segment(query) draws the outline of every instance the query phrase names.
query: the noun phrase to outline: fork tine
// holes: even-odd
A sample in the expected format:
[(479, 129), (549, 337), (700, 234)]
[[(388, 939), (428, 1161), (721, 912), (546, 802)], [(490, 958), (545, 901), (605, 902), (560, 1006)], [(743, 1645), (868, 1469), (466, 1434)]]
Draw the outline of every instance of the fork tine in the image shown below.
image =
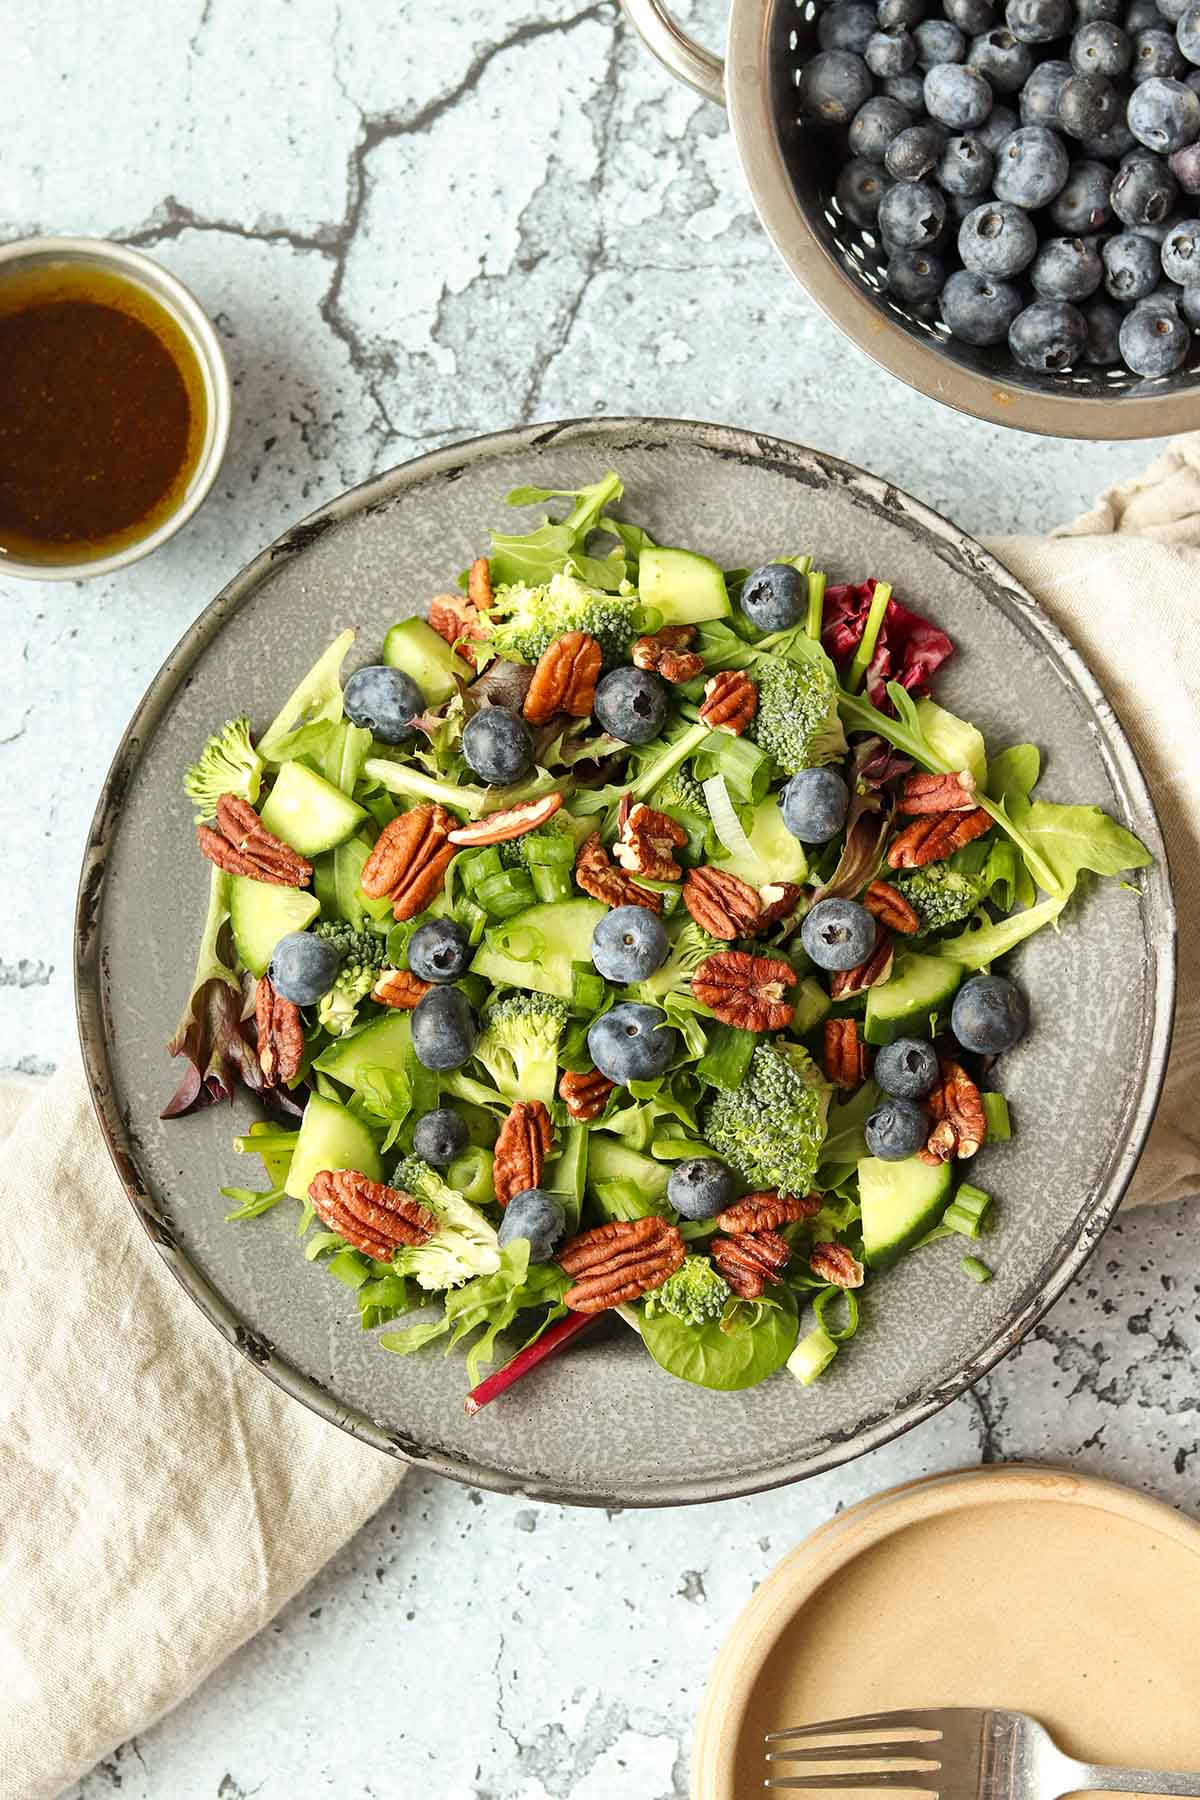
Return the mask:
[(856, 1789), (863, 1792), (884, 1788), (904, 1788), (910, 1791), (934, 1794), (939, 1792), (938, 1771), (872, 1771), (791, 1775), (771, 1775), (764, 1779), (764, 1787), (770, 1790), (785, 1790)]
[(807, 1737), (824, 1736), (880, 1727), (902, 1730), (920, 1729), (940, 1731), (944, 1714), (938, 1711), (924, 1710), (878, 1712), (824, 1721), (766, 1733), (765, 1742), (773, 1742)]
[(767, 1750), (766, 1761), (856, 1762), (863, 1761), (888, 1763), (926, 1761), (940, 1767), (940, 1740), (926, 1739), (890, 1740), (882, 1743), (868, 1739), (834, 1745), (804, 1744), (794, 1748)]

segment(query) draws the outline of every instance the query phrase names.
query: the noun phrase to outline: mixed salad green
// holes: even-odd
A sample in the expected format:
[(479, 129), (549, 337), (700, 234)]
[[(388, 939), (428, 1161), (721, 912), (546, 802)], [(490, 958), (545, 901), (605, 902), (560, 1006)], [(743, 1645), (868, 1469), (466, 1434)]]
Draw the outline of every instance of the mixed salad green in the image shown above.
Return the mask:
[[(1012, 1128), (993, 1064), (1028, 1026), (1027, 998), (994, 965), (1030, 934), (1056, 921), (1087, 872), (1112, 877), (1151, 860), (1139, 841), (1096, 807), (1037, 799), (1040, 753), (1028, 742), (995, 749), (927, 692), (955, 645), (878, 581), (838, 586), (789, 548), (752, 570), (726, 570), (617, 516), (622, 484), (614, 472), (580, 491), (515, 490), (510, 505), (564, 501), (563, 516), (523, 533), (498, 533), (455, 592), (389, 630), (379, 660), (341, 682), (356, 633), (341, 634), (258, 737), (240, 716), (209, 740), (183, 781), (211, 867), (209, 903), (191, 995), (171, 1047), (185, 1073), (163, 1116), (178, 1116), (247, 1088), (270, 1113), (233, 1142), (263, 1163), (267, 1188), (225, 1187), (231, 1221), (253, 1219), (291, 1200), (303, 1255), (345, 1286), (387, 1352), (465, 1346), (472, 1385), (515, 1333), (524, 1347), (475, 1391), (474, 1410), (606, 1310), (617, 1310), (666, 1372), (712, 1389), (743, 1389), (785, 1366), (804, 1384), (821, 1374), (859, 1326), (860, 1296), (876, 1273), (931, 1239), (978, 1239), (990, 1215), (974, 1152)], [(988, 1280), (986, 1262), (966, 1254), (965, 1275)]]

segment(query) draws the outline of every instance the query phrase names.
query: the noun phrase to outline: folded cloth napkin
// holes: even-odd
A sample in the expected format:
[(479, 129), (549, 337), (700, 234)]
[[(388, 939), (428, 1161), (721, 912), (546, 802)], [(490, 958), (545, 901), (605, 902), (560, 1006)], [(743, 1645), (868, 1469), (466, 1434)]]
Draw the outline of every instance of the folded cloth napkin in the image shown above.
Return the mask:
[[(0, 1088), (0, 1203), (9, 1222), (10, 1251), (0, 1267), (0, 1652), (6, 1687), (0, 1714), (0, 1797), (21, 1800), (50, 1797), (193, 1690), (224, 1657), (261, 1627), (390, 1495), (402, 1473), (393, 1463), (321, 1421), (263, 1379), (200, 1317), (149, 1246), (109, 1163), (75, 1058), (49, 1083)], [(1082, 650), (1131, 733), (1160, 805), (1183, 919), (1196, 916), (1200, 871), (1200, 830), (1191, 793), (1200, 791), (1200, 665), (1189, 598), (1200, 586), (1200, 435), (1179, 441), (1146, 475), (1049, 540), (1005, 539), (993, 546)], [(1200, 1189), (1200, 1125), (1192, 1102), (1200, 1036), (1200, 944), (1184, 943), (1175, 1049), (1159, 1116), (1130, 1199), (1168, 1200)]]

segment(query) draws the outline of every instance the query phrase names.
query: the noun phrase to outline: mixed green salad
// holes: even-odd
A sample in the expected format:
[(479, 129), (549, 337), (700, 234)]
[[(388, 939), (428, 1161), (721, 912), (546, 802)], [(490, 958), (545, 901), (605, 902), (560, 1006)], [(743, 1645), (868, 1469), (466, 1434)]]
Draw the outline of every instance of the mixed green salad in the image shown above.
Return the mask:
[[(239, 715), (207, 742), (185, 778), (212, 884), (193, 988), (170, 1050), (185, 1066), (165, 1118), (250, 1090), (269, 1113), (233, 1142), (265, 1167), (267, 1188), (225, 1187), (229, 1220), (248, 1221), (291, 1201), (303, 1257), (345, 1286), (386, 1352), (465, 1346), (473, 1411), (607, 1311), (618, 1311), (667, 1373), (716, 1390), (746, 1388), (783, 1367), (808, 1384), (855, 1334), (872, 1277), (930, 1241), (959, 1238), (965, 1276), (985, 1282), (986, 1146), (1012, 1130), (995, 1063), (1030, 1028), (1029, 998), (995, 965), (1065, 909), (1086, 872), (1113, 877), (1151, 860), (1140, 842), (1096, 807), (1038, 800), (1039, 752), (1031, 743), (993, 746), (928, 692), (955, 644), (878, 580), (836, 585), (786, 545), (752, 569), (727, 570), (693, 550), (663, 547), (617, 513), (623, 485), (612, 471), (581, 491), (515, 490), (509, 504), (565, 503), (530, 531), (492, 533), (490, 550), (420, 617), (393, 625), (376, 661), (341, 679), (356, 633), (337, 637), (261, 734)], [(501, 1340), (519, 1352), (484, 1380)]]

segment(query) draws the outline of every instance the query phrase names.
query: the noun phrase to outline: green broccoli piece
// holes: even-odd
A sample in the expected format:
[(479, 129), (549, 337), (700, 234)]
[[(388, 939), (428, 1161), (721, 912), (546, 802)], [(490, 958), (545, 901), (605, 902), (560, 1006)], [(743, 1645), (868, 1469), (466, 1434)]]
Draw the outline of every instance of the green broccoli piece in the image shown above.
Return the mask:
[(357, 930), (342, 921), (322, 921), (313, 928), (313, 935), (335, 945), (342, 960), (334, 985), (318, 1004), (318, 1022), (334, 1037), (345, 1035), (354, 1026), (359, 1005), (372, 991), (385, 960), (386, 939), (371, 930)]
[(651, 804), (657, 809), (671, 812), (680, 811), (701, 819), (708, 819), (709, 810), (700, 781), (696, 777), (689, 763), (684, 762), (670, 771), (654, 790), (651, 796)]
[(666, 960), (651, 976), (631, 990), (639, 1001), (660, 1006), (667, 997), (674, 994), (690, 994), (691, 982), (696, 970), (706, 957), (727, 948), (727, 944), (711, 936), (690, 918), (679, 930), (672, 943)]
[(827, 658), (797, 660), (768, 652), (756, 657), (750, 673), (758, 688), (758, 707), (745, 735), (769, 755), (787, 777), (806, 768), (839, 761), (846, 754), (847, 744), (838, 709), (839, 690)]
[(221, 731), (209, 737), (196, 761), (185, 773), (183, 783), (185, 793), (197, 806), (194, 822), (198, 824), (210, 821), (215, 817), (217, 802), (223, 794), (231, 793), (253, 805), (257, 802), (261, 787), (263, 761), (252, 745), (250, 721), (243, 716), (228, 722)]
[(720, 1319), (731, 1292), (728, 1284), (705, 1256), (688, 1255), (680, 1267), (660, 1286), (646, 1294), (645, 1311), (647, 1317), (668, 1313), (690, 1325), (698, 1326)]
[(483, 1020), (483, 1027), (474, 1049), (475, 1059), (483, 1066), (501, 1094), (511, 1100), (540, 1100), (549, 1108), (557, 1090), (559, 1045), (569, 1013), (564, 1001), (547, 995), (522, 990), (508, 993), (490, 1007)]
[(570, 567), (551, 576), (547, 583), (535, 586), (518, 583), (499, 588), (492, 611), (493, 626), (487, 642), (494, 654), (510, 661), (534, 664), (551, 641), (569, 630), (583, 630), (598, 641), (607, 667), (628, 660), (629, 649), (640, 630), (640, 607), (636, 593), (619, 594), (605, 593), (582, 582)]
[(500, 1250), (496, 1231), (484, 1216), (460, 1194), (445, 1183), (438, 1172), (414, 1154), (402, 1160), (392, 1175), (392, 1185), (413, 1197), (435, 1215), (437, 1230), (423, 1243), (398, 1249), (392, 1261), (398, 1274), (413, 1276), (421, 1288), (433, 1292), (459, 1287), (475, 1276), (495, 1274), (501, 1265)]
[(944, 863), (935, 863), (893, 877), (896, 886), (918, 915), (923, 932), (935, 931), (956, 924), (970, 916), (980, 904), (984, 894), (984, 883), (979, 877), (961, 872)]
[(811, 1189), (826, 1130), (830, 1090), (805, 1050), (797, 1043), (774, 1039), (755, 1048), (746, 1078), (734, 1092), (718, 1092), (701, 1113), (701, 1134), (715, 1155), (725, 1161), (750, 1187), (801, 1196)]

